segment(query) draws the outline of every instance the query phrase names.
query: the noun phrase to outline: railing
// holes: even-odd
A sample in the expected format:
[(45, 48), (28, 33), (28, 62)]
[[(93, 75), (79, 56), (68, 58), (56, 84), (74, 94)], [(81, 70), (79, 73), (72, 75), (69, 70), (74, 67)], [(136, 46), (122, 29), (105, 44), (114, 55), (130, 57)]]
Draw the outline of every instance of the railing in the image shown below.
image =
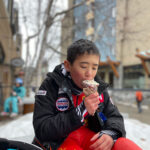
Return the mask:
[(134, 103), (136, 98), (135, 96), (135, 92), (138, 90), (141, 90), (143, 94), (143, 98), (144, 98), (143, 104), (150, 105), (150, 90), (142, 89), (110, 89), (108, 90), (110, 95), (115, 103), (116, 100), (116, 102), (119, 101), (130, 103)]

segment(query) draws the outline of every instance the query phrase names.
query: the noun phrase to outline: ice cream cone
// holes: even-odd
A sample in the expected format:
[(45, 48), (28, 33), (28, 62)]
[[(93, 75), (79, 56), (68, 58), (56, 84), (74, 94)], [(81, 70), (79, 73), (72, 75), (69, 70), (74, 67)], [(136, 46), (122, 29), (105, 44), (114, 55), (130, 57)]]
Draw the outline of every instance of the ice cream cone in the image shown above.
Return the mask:
[(100, 84), (93, 80), (84, 80), (83, 83), (83, 91), (85, 95), (86, 96), (87, 96), (97, 91), (97, 88), (99, 85)]

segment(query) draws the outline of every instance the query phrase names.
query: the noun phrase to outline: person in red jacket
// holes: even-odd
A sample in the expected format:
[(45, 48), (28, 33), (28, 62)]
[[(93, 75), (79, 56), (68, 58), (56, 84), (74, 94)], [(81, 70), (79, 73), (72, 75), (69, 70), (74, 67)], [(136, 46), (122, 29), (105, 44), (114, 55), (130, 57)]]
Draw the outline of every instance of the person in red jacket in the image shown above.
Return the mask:
[[(98, 77), (97, 73), (99, 65), (100, 57), (99, 51), (95, 44), (91, 41), (83, 39), (81, 39), (71, 44), (68, 48), (67, 55), (67, 59), (61, 64), (55, 67), (54, 71), (52, 73), (48, 73), (47, 78), (43, 82), (40, 87), (35, 97), (35, 103), (33, 119), (33, 124), (35, 133), (35, 137), (33, 143), (45, 149), (60, 150), (104, 150), (119, 150), (121, 144), (121, 149), (126, 148), (129, 150), (134, 150), (135, 147), (138, 150), (142, 150), (138, 146), (129, 140), (125, 138), (125, 131), (123, 118), (115, 105), (111, 103), (110, 97), (107, 91), (108, 84), (104, 82)], [(95, 80), (99, 85), (97, 91), (92, 92), (89, 94), (85, 94), (83, 90), (84, 87), (83, 82), (85, 80)]]
[(140, 114), (142, 111), (142, 109), (141, 104), (143, 100), (143, 95), (142, 91), (138, 90), (137, 92), (136, 90), (135, 96), (136, 94), (136, 99), (138, 111)]

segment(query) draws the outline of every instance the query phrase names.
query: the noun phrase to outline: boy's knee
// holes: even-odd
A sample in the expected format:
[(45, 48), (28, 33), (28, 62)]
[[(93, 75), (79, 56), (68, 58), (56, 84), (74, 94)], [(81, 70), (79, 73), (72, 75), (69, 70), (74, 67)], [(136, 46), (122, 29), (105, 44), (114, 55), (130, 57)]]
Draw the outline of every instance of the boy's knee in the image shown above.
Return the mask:
[(122, 138), (124, 137), (120, 138), (115, 142), (115, 143), (112, 150), (121, 150), (119, 149), (124, 150), (142, 150), (139, 146), (132, 141), (126, 138)]
[(83, 150), (75, 141), (71, 139), (66, 139), (68, 140), (65, 140), (63, 144), (57, 149), (59, 150)]

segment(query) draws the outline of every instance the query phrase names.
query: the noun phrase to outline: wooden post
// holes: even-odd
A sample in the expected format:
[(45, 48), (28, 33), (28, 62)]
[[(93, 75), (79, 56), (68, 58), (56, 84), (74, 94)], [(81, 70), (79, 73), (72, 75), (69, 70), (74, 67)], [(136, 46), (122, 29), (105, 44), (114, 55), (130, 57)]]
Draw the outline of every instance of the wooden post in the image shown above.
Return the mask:
[(109, 55), (107, 58), (108, 63), (111, 67), (116, 77), (119, 78), (119, 74), (116, 68), (116, 67), (112, 61), (111, 62)]

